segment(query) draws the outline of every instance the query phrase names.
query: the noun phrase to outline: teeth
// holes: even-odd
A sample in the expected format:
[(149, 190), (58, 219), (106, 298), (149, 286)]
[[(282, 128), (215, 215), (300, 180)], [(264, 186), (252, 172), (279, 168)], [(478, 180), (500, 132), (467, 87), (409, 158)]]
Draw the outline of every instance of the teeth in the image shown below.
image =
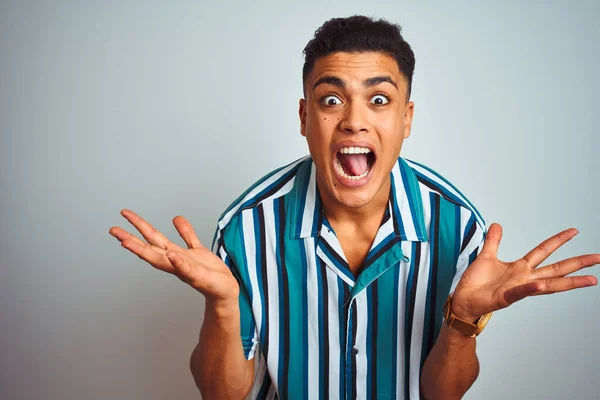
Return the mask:
[[(344, 178), (351, 180), (358, 180), (362, 179), (366, 177), (370, 171), (370, 168), (366, 168), (368, 169), (362, 174), (358, 176), (351, 176), (345, 173), (341, 164), (337, 159), (335, 163), (337, 169)], [(352, 153), (342, 153), (345, 154), (354, 154)]]
[(338, 151), (342, 154), (368, 154), (372, 152), (369, 148), (359, 147), (343, 147)]

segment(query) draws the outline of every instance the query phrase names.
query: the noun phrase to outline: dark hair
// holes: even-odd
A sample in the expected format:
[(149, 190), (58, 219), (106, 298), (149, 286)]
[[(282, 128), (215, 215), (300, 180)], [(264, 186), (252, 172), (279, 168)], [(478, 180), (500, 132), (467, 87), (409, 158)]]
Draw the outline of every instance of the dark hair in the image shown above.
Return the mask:
[(336, 52), (368, 52), (372, 51), (385, 53), (395, 59), (401, 72), (407, 80), (407, 101), (410, 97), (415, 61), (414, 54), (410, 46), (401, 35), (401, 26), (393, 24), (383, 19), (376, 20), (365, 16), (356, 15), (351, 17), (341, 18), (334, 18), (327, 21), (315, 31), (314, 38), (309, 41), (303, 51), (305, 58), (303, 69), (303, 88), (310, 73), (311, 73), (318, 58), (327, 56)]

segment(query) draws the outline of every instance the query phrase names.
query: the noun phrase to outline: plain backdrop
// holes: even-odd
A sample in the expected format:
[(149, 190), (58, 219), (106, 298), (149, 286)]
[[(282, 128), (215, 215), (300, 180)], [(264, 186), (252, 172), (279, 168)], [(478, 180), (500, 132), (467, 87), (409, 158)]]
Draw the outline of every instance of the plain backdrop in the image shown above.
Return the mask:
[[(297, 110), (301, 87), (302, 49), (318, 27), (329, 18), (363, 13), (400, 23), (417, 56), (413, 96), (416, 105), (413, 132), (401, 154), (431, 166), (458, 186), (478, 208), (488, 223), (497, 221), (505, 228), (499, 257), (509, 261), (520, 257), (544, 239), (573, 225), (581, 233), (548, 261), (599, 251), (599, 102), (600, 1), (495, 2), (386, 2), (342, 1), (265, 2), (45, 1), (0, 1), (0, 399), (199, 399), (188, 366), (189, 355), (196, 344), (203, 314), (204, 297), (175, 278), (154, 270), (122, 248), (107, 232), (112, 225), (126, 226), (119, 209), (132, 208), (181, 245), (170, 219), (181, 213), (193, 223), (201, 240), (210, 245), (217, 217), (238, 194), (268, 171), (307, 154), (307, 145), (299, 133)], [(495, 314), (477, 343), (482, 372), (465, 399), (594, 399), (600, 394), (599, 286), (567, 293), (531, 298)], [(584, 272), (600, 276), (598, 266)]]

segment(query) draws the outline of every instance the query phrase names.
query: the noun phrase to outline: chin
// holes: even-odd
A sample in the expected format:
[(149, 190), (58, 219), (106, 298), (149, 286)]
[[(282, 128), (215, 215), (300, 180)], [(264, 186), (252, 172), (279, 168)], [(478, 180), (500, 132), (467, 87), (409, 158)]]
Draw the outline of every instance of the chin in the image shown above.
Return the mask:
[(372, 179), (376, 177), (372, 174), (369, 175), (365, 182), (340, 182), (334, 173), (329, 186), (330, 192), (337, 203), (345, 207), (356, 209), (364, 207), (368, 205), (374, 200), (381, 189), (382, 183), (379, 179)]
[(374, 196), (369, 196), (365, 193), (366, 194), (356, 193), (349, 193), (345, 194), (336, 194), (336, 200), (345, 207), (358, 209), (359, 208), (366, 206), (373, 200)]

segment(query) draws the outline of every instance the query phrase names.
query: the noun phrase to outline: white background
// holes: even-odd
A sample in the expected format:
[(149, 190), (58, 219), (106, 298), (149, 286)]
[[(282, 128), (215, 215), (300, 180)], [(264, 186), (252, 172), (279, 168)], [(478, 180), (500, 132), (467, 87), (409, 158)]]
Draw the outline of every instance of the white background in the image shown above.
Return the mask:
[[(316, 28), (331, 17), (362, 13), (400, 23), (417, 56), (413, 98), (416, 104), (412, 138), (405, 142), (403, 155), (431, 166), (456, 184), (478, 208), (488, 223), (499, 221), (506, 231), (499, 256), (508, 261), (519, 257), (548, 236), (574, 225), (581, 233), (549, 260), (600, 251), (598, 206), (600, 202), (598, 149), (600, 3), (596, 2), (491, 2), (450, 2), (440, 5), (396, 1), (371, 3), (349, 0), (334, 2), (170, 2), (5, 1), (0, 2), (0, 391), (1, 399), (190, 399), (199, 397), (188, 368), (189, 355), (196, 343), (204, 309), (203, 297), (173, 277), (160, 273), (122, 249), (107, 231), (113, 225), (125, 226), (118, 213), (121, 208), (133, 209), (175, 239), (171, 218), (180, 213), (190, 219), (206, 245), (211, 241), (216, 219), (230, 202), (261, 175), (308, 153), (299, 129), (297, 110), (301, 87), (302, 50)], [(593, 399), (600, 393), (600, 323), (598, 318), (599, 286), (575, 292), (532, 298), (495, 314), (477, 343), (482, 372), (466, 399)], [(599, 276), (598, 268), (587, 271)]]

